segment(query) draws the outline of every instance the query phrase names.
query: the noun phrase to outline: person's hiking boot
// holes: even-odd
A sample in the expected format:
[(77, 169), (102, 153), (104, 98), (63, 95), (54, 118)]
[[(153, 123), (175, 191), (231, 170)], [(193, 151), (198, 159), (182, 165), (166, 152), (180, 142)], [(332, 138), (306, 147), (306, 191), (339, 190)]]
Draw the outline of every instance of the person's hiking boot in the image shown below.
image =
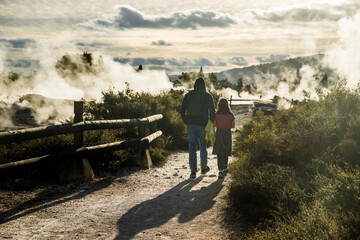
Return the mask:
[(201, 170), (201, 174), (205, 174), (210, 171), (210, 168), (209, 167), (205, 168), (207, 169)]
[(191, 172), (190, 177), (191, 178), (196, 178), (196, 172)]
[(220, 171), (218, 175), (218, 178), (223, 178), (227, 175), (222, 171)]

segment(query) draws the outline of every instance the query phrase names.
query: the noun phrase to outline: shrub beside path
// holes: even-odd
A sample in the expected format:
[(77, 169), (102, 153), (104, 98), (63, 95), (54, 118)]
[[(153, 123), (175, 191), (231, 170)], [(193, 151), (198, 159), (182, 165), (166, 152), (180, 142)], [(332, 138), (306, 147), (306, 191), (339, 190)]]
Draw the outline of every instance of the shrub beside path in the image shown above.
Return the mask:
[[(211, 154), (212, 149), (208, 148), (210, 172), (205, 175), (199, 175), (194, 179), (189, 179), (188, 155), (187, 151), (178, 151), (173, 153), (164, 165), (149, 169), (129, 168), (121, 170), (116, 174), (100, 177), (89, 183), (73, 183), (65, 185), (55, 185), (40, 187), (31, 191), (0, 191), (0, 239), (129, 239), (233, 239), (231, 225), (224, 221), (225, 214), (229, 211), (227, 199), (227, 187), (231, 176), (218, 180), (216, 156)], [(249, 114), (244, 112), (236, 114), (237, 127), (248, 118)]]

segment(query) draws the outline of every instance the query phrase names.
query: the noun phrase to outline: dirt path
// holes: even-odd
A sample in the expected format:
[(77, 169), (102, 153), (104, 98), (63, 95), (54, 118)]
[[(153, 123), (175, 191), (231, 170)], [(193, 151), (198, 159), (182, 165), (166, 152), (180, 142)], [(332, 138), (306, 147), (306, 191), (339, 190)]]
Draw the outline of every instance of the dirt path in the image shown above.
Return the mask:
[[(212, 148), (208, 148), (210, 172), (205, 175), (198, 175), (196, 179), (189, 179), (188, 153), (184, 151), (179, 151), (172, 154), (164, 166), (143, 170), (135, 168), (123, 170), (117, 174), (95, 179), (92, 183), (74, 183), (66, 185), (40, 188), (32, 191), (16, 192), (0, 191), (0, 239), (7, 239), (167, 239), (231, 239), (231, 233), (223, 221), (224, 213), (227, 209), (227, 188), (230, 178), (218, 179), (216, 157), (210, 153)], [(247, 115), (237, 115), (237, 125), (241, 123)]]

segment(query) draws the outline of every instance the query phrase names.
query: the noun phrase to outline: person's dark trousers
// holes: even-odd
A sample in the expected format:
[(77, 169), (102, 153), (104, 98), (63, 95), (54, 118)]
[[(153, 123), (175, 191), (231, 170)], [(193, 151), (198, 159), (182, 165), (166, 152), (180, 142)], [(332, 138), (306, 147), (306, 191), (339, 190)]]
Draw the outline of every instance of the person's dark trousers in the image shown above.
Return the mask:
[(228, 156), (227, 156), (224, 154), (217, 154), (217, 159), (218, 167), (219, 171), (226, 169), (228, 164)]
[(188, 126), (187, 124), (187, 129), (189, 144), (189, 165), (192, 173), (193, 172), (197, 172), (197, 156), (196, 151), (197, 143), (199, 143), (200, 153), (200, 157), (201, 169), (203, 170), (207, 169), (207, 154), (205, 134), (205, 126), (191, 125), (190, 123)]

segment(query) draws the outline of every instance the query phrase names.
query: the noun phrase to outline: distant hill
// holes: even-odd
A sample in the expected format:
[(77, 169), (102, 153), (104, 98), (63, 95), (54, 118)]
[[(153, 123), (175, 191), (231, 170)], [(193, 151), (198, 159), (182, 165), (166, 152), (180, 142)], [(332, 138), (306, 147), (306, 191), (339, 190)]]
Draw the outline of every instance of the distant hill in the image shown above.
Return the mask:
[[(319, 54), (319, 55), (300, 57), (269, 63), (239, 68), (236, 68), (216, 73), (214, 73), (219, 80), (227, 78), (231, 82), (236, 84), (239, 78), (241, 78), (247, 82), (245, 83), (251, 84), (258, 83), (262, 81), (277, 81), (285, 79), (292, 81), (300, 80), (302, 77), (301, 67), (308, 66), (319, 72), (324, 72), (328, 77), (335, 76), (334, 72), (330, 69), (322, 65), (323, 54)], [(170, 80), (174, 80), (178, 79), (178, 76), (170, 76)]]

